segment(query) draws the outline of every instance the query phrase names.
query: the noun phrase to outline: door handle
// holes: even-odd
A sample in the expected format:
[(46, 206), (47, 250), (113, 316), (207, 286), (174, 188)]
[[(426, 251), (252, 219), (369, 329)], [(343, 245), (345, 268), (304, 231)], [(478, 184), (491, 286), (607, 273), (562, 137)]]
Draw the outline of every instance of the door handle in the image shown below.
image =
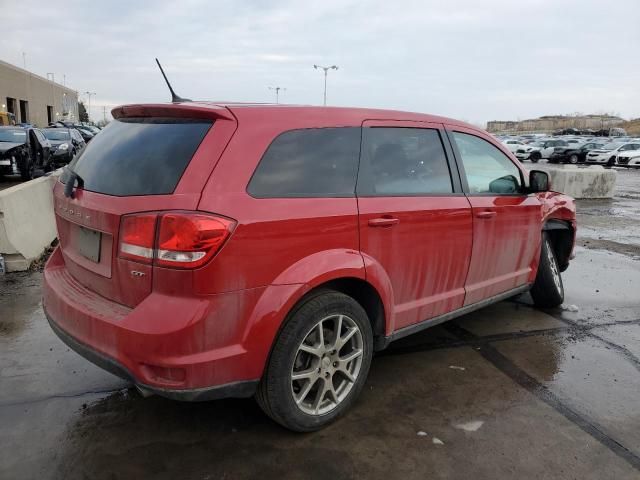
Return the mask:
[(375, 218), (367, 220), (370, 227), (390, 227), (398, 224), (400, 219), (391, 217), (389, 218), (382, 217), (380, 218)]
[(480, 219), (487, 219), (495, 217), (497, 214), (497, 212), (493, 211), (484, 211), (482, 212), (477, 212), (475, 216)]

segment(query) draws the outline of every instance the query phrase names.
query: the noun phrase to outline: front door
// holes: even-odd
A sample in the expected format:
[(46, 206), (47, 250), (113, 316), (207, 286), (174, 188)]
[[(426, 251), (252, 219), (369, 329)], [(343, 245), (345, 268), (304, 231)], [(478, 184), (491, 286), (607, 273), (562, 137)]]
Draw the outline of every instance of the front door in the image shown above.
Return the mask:
[(541, 203), (536, 196), (524, 194), (524, 176), (519, 167), (499, 148), (481, 133), (468, 129), (452, 126), (449, 134), (460, 161), (462, 182), (472, 207), (473, 219), (473, 252), (465, 286), (466, 290), (465, 305), (473, 304), (528, 283), (538, 258), (541, 241)]
[(361, 158), (357, 188), (361, 253), (385, 271), (389, 278), (394, 295), (393, 330), (423, 321), (461, 307), (464, 300), (464, 284), (471, 254), (472, 226), (471, 208), (467, 199), (462, 192), (460, 182), (442, 125), (419, 122), (387, 121), (365, 121), (363, 125)]

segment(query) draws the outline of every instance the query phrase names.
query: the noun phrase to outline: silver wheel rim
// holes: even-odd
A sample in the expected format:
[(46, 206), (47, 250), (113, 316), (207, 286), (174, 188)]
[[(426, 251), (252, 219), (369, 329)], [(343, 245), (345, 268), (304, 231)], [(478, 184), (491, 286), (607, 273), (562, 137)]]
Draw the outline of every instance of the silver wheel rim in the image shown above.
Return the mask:
[(551, 272), (553, 280), (558, 292), (562, 290), (560, 273), (557, 264), (556, 260), (550, 247), (548, 242), (546, 248), (547, 257)]
[(578, 163), (578, 157), (575, 155), (571, 155), (570, 159), (570, 163), (574, 164), (577, 163)]
[(336, 408), (349, 395), (361, 371), (364, 348), (362, 333), (354, 320), (347, 316), (336, 314), (323, 318), (306, 334), (296, 353), (291, 373), (291, 390), (294, 401), (300, 410), (306, 414), (315, 416), (327, 414)]

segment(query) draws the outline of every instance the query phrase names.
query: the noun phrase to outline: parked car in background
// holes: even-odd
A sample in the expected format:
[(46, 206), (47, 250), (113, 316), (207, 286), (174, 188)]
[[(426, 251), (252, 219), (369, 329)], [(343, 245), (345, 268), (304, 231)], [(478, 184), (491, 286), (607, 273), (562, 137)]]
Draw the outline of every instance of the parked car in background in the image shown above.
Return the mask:
[(89, 130), (94, 134), (96, 134), (100, 132), (102, 130), (98, 127), (87, 123), (82, 123), (81, 125)]
[(44, 169), (48, 168), (51, 161), (51, 154), (52, 146), (40, 130), (32, 128), (12, 127), (0, 127), (0, 175), (7, 175), (19, 173), (23, 180), (28, 180), (32, 179), (37, 169)]
[(53, 154), (52, 157), (52, 163), (56, 166), (66, 165), (85, 147), (86, 143), (81, 135), (76, 129), (70, 128), (49, 128), (41, 130), (45, 137), (51, 142)]
[(623, 152), (618, 154), (616, 160), (616, 164), (620, 166), (639, 168), (640, 166), (640, 149), (636, 150)]
[(132, 381), (142, 390), (174, 399), (192, 401), (253, 395), (270, 418), (295, 431), (315, 431), (327, 425), (351, 408), (364, 386), (374, 351), (384, 350), (392, 341), (528, 290), (537, 306), (545, 308), (561, 305), (564, 295), (561, 273), (570, 265), (576, 229), (574, 200), (550, 190), (546, 172), (527, 171), (502, 144), (482, 130), (459, 121), (422, 114), (362, 109), (278, 106), (244, 106), (181, 102), (176, 104), (123, 106), (112, 111), (114, 119), (70, 165), (54, 187), (55, 215), (60, 242), (44, 267), (43, 306), (52, 329), (73, 349), (95, 363)]
[(625, 143), (611, 142), (598, 149), (594, 149), (587, 154), (586, 159), (587, 163), (594, 163), (605, 164), (608, 166), (614, 166), (616, 163), (616, 157), (621, 153), (635, 151), (640, 149), (640, 143), (633, 142), (631, 143)]
[(564, 140), (554, 139), (548, 139), (546, 140), (539, 140), (516, 150), (515, 156), (521, 161), (529, 159), (536, 164), (541, 159), (548, 159), (551, 155), (556, 147), (566, 147), (570, 144)]
[(574, 144), (567, 146), (563, 146), (555, 147), (548, 159), (549, 163), (565, 163), (576, 164), (585, 162), (588, 152), (603, 147), (602, 143), (589, 142), (579, 145)]
[(84, 139), (85, 143), (88, 143), (93, 138), (95, 134), (89, 128), (79, 124), (75, 124), (71, 127), (79, 132), (83, 139)]
[(524, 147), (524, 143), (518, 140), (512, 139), (504, 139), (500, 141), (512, 152), (514, 152), (519, 148)]

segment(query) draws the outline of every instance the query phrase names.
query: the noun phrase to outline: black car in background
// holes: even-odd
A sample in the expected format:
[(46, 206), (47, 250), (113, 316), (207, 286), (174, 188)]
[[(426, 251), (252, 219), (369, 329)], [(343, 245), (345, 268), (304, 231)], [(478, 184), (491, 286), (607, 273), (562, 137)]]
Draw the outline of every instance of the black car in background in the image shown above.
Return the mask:
[(73, 128), (57, 128), (48, 128), (42, 130), (43, 134), (52, 143), (52, 163), (56, 166), (68, 164), (87, 144), (79, 131)]
[(95, 136), (95, 132), (93, 130), (82, 124), (64, 121), (57, 121), (49, 124), (49, 128), (61, 128), (74, 129), (78, 131), (83, 138), (86, 144)]
[(23, 180), (29, 180), (33, 178), (36, 169), (40, 169), (45, 170), (50, 169), (52, 161), (52, 147), (51, 143), (45, 136), (41, 130), (33, 128), (12, 127), (0, 127), (0, 175), (5, 175), (19, 173)]
[(602, 147), (603, 143), (589, 142), (584, 144), (555, 147), (548, 160), (549, 163), (567, 163), (571, 164), (584, 163), (586, 160), (586, 156), (589, 151)]

